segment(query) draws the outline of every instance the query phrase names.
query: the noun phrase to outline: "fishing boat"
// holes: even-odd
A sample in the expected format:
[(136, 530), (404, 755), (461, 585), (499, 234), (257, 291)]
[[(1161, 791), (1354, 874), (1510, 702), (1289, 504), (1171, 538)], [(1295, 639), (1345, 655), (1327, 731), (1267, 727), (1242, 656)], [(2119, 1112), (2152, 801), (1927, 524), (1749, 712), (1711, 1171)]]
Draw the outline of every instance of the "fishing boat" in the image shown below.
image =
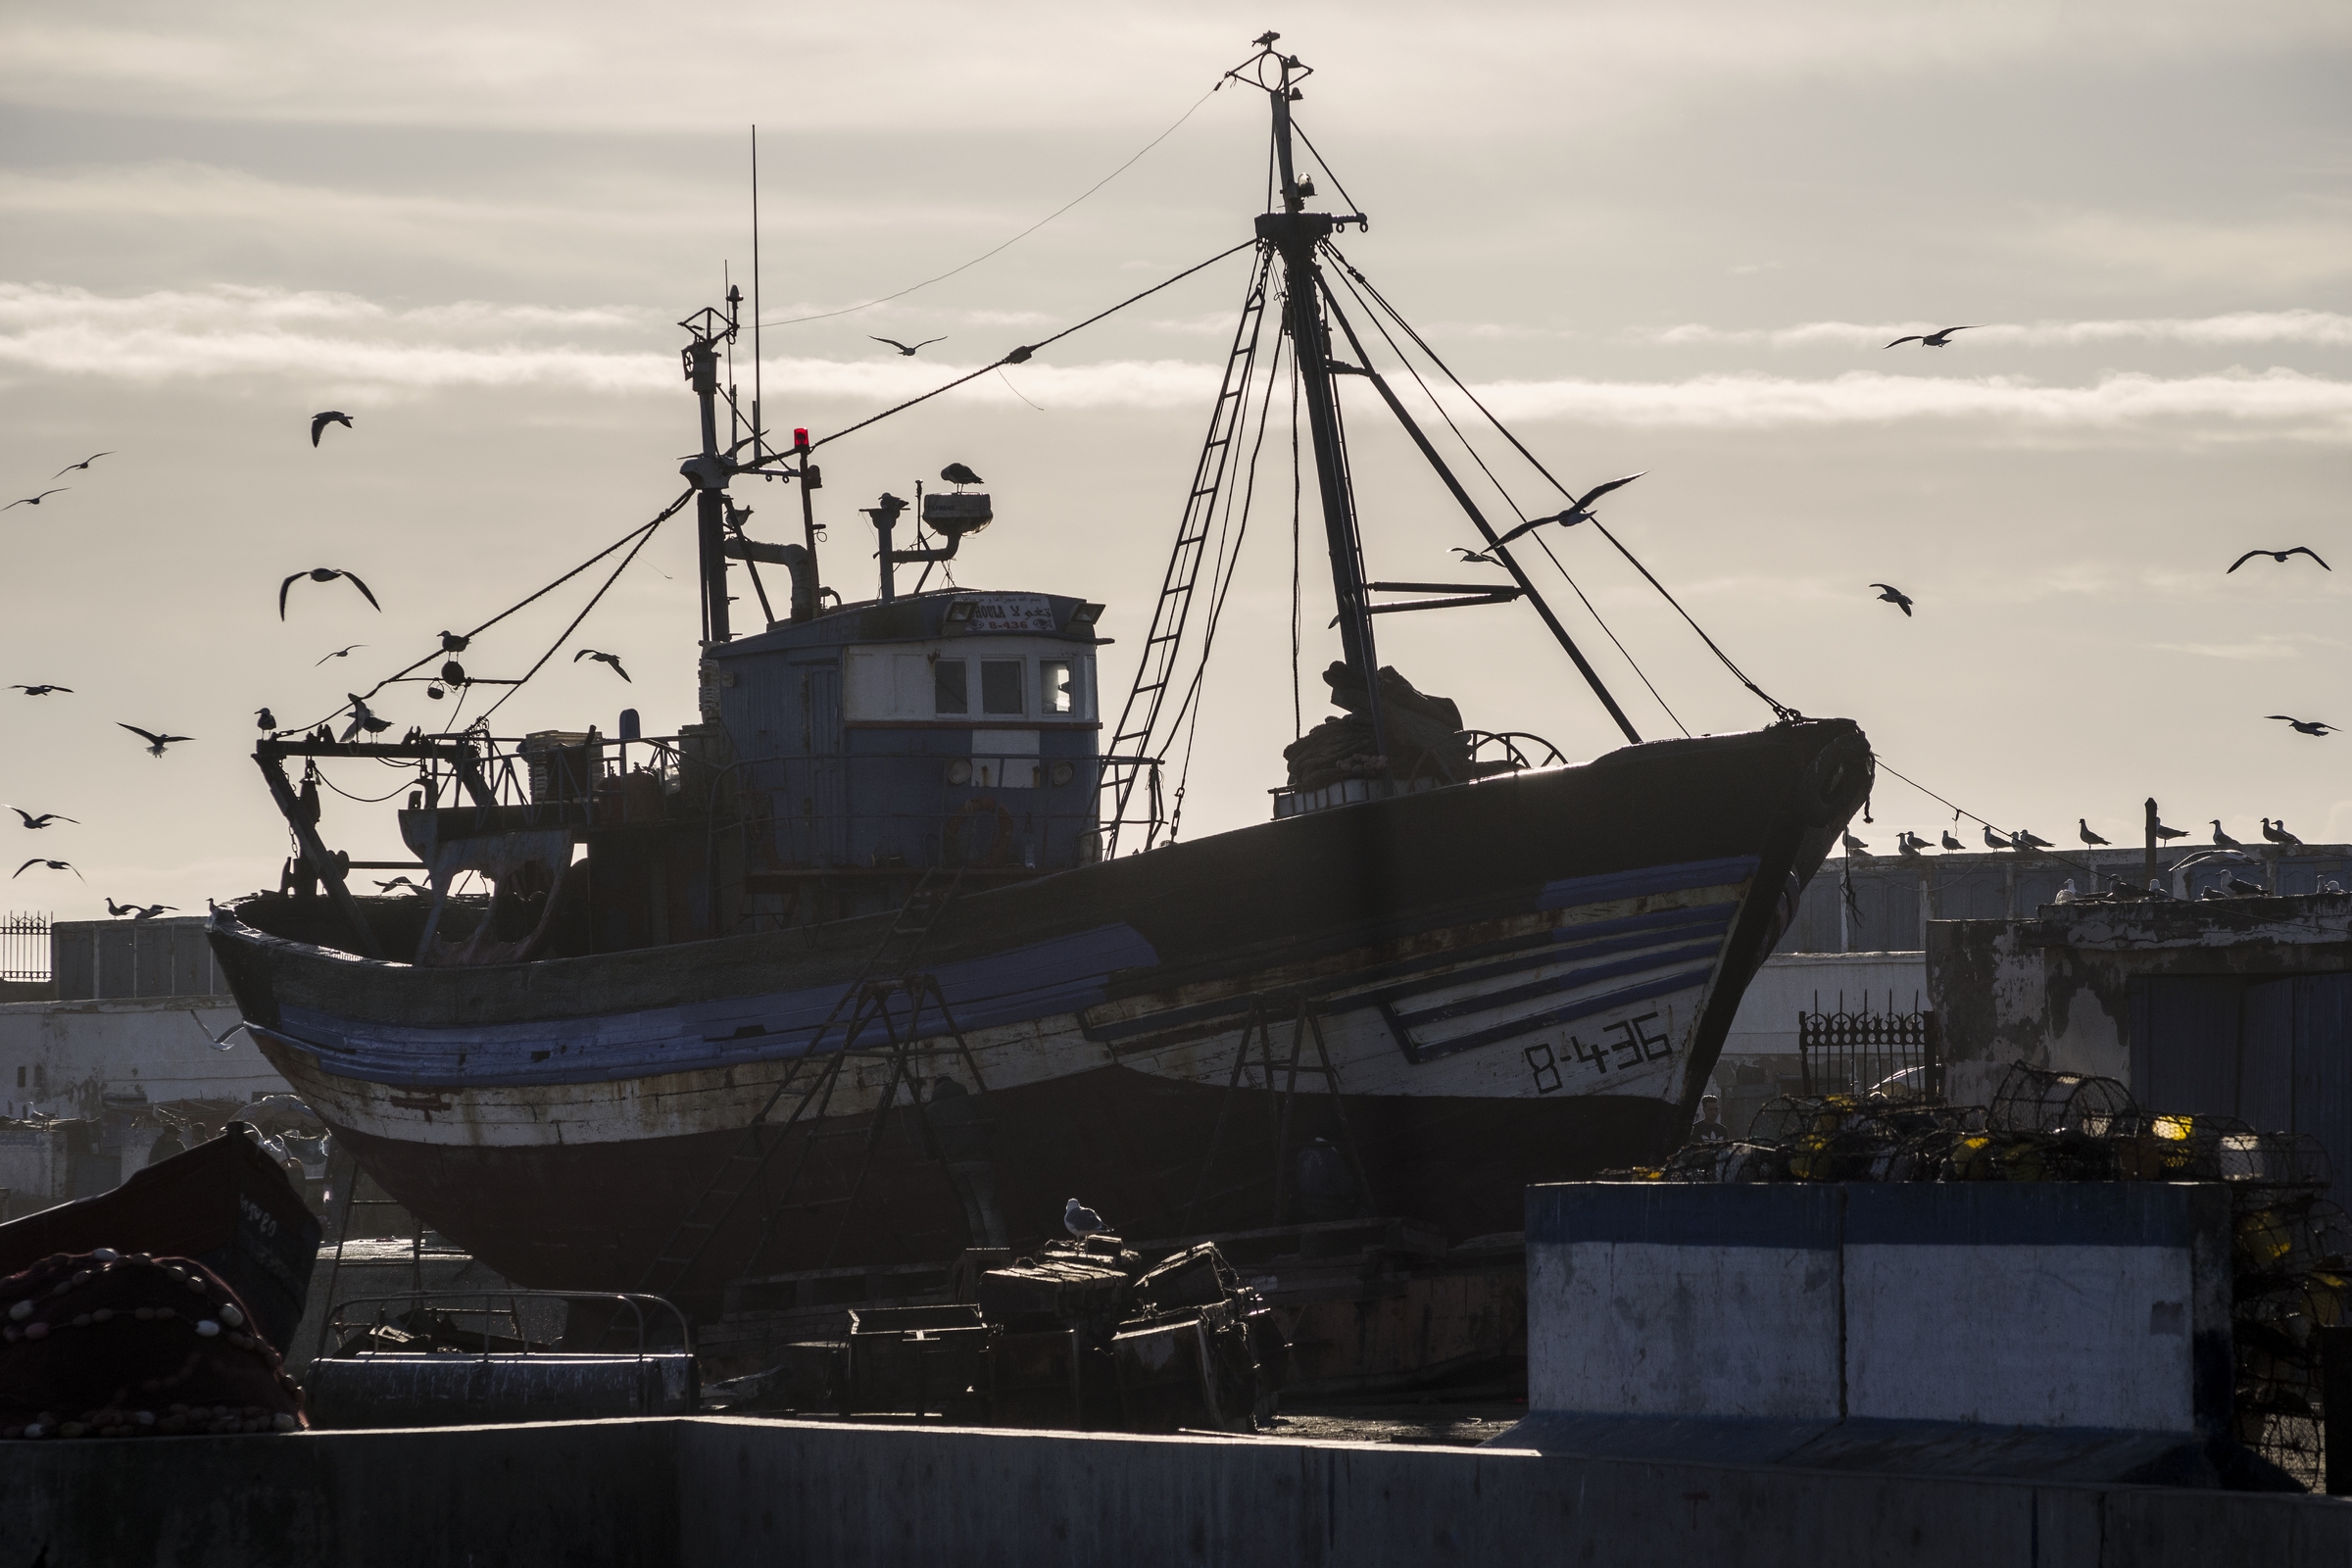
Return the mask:
[[(699, 718), (668, 736), (584, 730), (499, 738), (484, 724), (377, 741), (363, 693), (345, 728), (272, 734), (256, 755), (296, 849), (282, 890), (215, 910), (211, 939), (258, 1047), (390, 1194), (514, 1281), (540, 1288), (657, 1290), (695, 1302), (750, 1272), (941, 1258), (1055, 1232), (1074, 1194), (1133, 1238), (1379, 1214), (1408, 1217), (1454, 1240), (1516, 1230), (1524, 1186), (1664, 1156), (1686, 1133), (1742, 992), (1872, 782), (1871, 751), (1858, 726), (1783, 708), (1758, 731), (1642, 741), (1528, 570), (1529, 532), (1602, 526), (1589, 493), (1548, 517), (1490, 516), (1402, 396), (1404, 368), (1424, 362), (1478, 403), (1336, 244), (1363, 215), (1315, 211), (1292, 115), (1309, 69), (1266, 38), (1232, 77), (1270, 105), (1274, 192), (1248, 241), (1249, 282), (1176, 541), (1122, 701), (1100, 688), (1104, 608), (1064, 582), (1006, 592), (932, 585), (995, 513), (969, 469), (943, 470), (947, 488), (864, 507), (880, 565), (872, 598), (846, 598), (820, 569), (817, 450), (861, 428), (776, 441), (761, 422), (755, 266), (750, 398), (721, 370), (742, 331), (740, 292), (681, 323), (702, 438), (675, 502), (595, 561), (628, 562), (661, 522), (691, 508), (700, 544)], [(1168, 752), (1188, 717), (1235, 553), (1223, 547), (1282, 374), (1295, 384), (1337, 609), (1331, 716), (1289, 748), (1268, 820), (1187, 839), (1166, 807)], [(1527, 734), (1480, 731), (1378, 658), (1375, 629), (1388, 613), (1497, 614), (1533, 611), (1627, 742), (1580, 764)], [(1348, 413), (1391, 416), (1458, 502), (1482, 582), (1374, 581), (1347, 465)], [(365, 900), (318, 832), (320, 765), (354, 759), (416, 767), (400, 829), (424, 875), (424, 896)], [(390, 677), (465, 694), (495, 617)], [(800, 538), (759, 539), (738, 497), (761, 483), (799, 486)], [(745, 587), (766, 613), (756, 631), (733, 621)], [(988, 368), (1024, 363), (1052, 340), (1016, 347)]]

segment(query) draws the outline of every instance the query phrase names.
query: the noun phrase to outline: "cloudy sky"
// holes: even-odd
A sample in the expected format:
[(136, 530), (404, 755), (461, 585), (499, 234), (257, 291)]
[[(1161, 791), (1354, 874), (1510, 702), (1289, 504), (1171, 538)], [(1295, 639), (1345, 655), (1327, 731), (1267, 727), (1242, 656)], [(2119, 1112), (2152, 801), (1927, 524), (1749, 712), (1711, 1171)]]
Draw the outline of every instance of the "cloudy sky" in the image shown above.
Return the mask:
[[(86, 916), (108, 896), (186, 907), (274, 881), (285, 840), (248, 757), (255, 708), (308, 721), (643, 521), (670, 498), (694, 429), (672, 323), (751, 272), (749, 126), (761, 127), (764, 383), (771, 425), (837, 429), (1242, 241), (1264, 189), (1264, 100), (1212, 85), (1269, 24), (1316, 70), (1299, 119), (1372, 226), (1346, 251), (1559, 476), (1577, 486), (1643, 469), (1604, 515), (1761, 685), (1803, 711), (1859, 718), (1887, 763), (1975, 813), (2071, 843), (2077, 818), (2129, 843), (2150, 793), (2178, 824), (2352, 839), (2352, 737), (2308, 739), (2264, 714), (2352, 721), (2352, 10), (2316, 4), (1588, 4), (1181, 6), (887, 3), (825, 9), (426, 3), (389, 9), (214, 3), (0, 7), (0, 487), (67, 492), (0, 514), (0, 684), (59, 682), (73, 695), (1, 694), (0, 800), (81, 819), (0, 842), (72, 859), (89, 880), (37, 867), (11, 883), (5, 905)], [(1108, 603), (1105, 687), (1124, 688), (1191, 470), (1244, 271), (1237, 257), (1009, 370), (827, 448), (831, 581), (871, 591), (860, 501), (964, 460), (989, 477), (1000, 521), (968, 547), (964, 582), (1086, 594)], [(1293, 732), (1288, 447), (1277, 428), (1203, 709), (1185, 822), (1190, 834), (1258, 819)], [(673, 523), (499, 722), (501, 731), (612, 724), (627, 704), (658, 733), (693, 717), (692, 535)], [(1385, 619), (1383, 657), (1486, 728), (1539, 731), (1581, 758), (1615, 743), (1604, 716), (1521, 609)], [(1556, 544), (1622, 654), (1564, 584), (1551, 592), (1645, 736), (1749, 727), (1767, 716), (1591, 529)], [(1468, 528), (1354, 383), (1350, 430), (1375, 575), (1448, 576)], [(521, 615), (467, 658), (477, 673), (528, 667), (585, 595)], [(1865, 839), (1938, 830), (1948, 808), (1886, 777)], [(394, 850), (381, 808), (330, 804), (325, 833), (366, 858)], [(279, 623), (278, 579), (317, 564), (357, 570), (384, 603), (306, 582)], [(1078, 197), (1167, 133), (1115, 179), (998, 254), (875, 309), (831, 315), (974, 261)], [(1330, 657), (1307, 539), (1306, 679)], [(1488, 444), (1498, 479), (1525, 512), (1544, 510), (1542, 484)], [(2303, 543), (2340, 568), (2259, 561), (2224, 576), (2243, 550)], [(378, 706), (403, 728), (437, 713), (412, 685)], [(1881, 348), (1893, 335), (1967, 323), (1948, 349)], [(119, 723), (195, 736), (157, 761)], [(573, 644), (620, 653), (635, 679), (566, 661)], [(338, 784), (376, 797), (401, 778), (347, 763)], [(306, 418), (325, 407), (356, 416), (314, 451)], [(946, 337), (906, 362), (866, 336)], [(1917, 600), (1914, 619), (1873, 597), (1878, 578)], [(792, 497), (754, 495), (779, 538)]]

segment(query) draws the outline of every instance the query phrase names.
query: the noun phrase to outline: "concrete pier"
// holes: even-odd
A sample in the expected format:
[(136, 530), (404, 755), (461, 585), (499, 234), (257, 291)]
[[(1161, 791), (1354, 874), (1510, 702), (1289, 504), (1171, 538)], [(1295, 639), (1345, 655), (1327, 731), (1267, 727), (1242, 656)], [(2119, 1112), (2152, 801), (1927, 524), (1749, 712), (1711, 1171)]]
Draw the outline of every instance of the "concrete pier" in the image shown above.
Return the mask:
[(1446, 1448), (683, 1418), (515, 1427), (12, 1445), (0, 1476), (0, 1568), (144, 1563), (429, 1568), (493, 1562), (507, 1568), (590, 1562), (683, 1568), (790, 1565), (1258, 1565), (1369, 1568), (1535, 1563), (1815, 1568), (1824, 1563), (1899, 1562), (1916, 1567), (2337, 1565), (2352, 1559), (2352, 1503), (2336, 1498), (1563, 1456), (1501, 1448)]

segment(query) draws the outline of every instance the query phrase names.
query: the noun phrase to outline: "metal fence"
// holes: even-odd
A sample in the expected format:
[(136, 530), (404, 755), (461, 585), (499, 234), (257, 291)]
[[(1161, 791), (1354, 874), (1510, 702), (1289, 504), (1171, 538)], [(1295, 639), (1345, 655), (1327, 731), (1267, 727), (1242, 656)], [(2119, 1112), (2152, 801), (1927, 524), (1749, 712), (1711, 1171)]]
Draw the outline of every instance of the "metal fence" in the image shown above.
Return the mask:
[(47, 914), (11, 912), (0, 920), (0, 982), (47, 982), (51, 977), (50, 918)]
[(1884, 1012), (1871, 1012), (1867, 994), (1856, 1010), (1848, 1010), (1841, 992), (1833, 1010), (1823, 1010), (1817, 992), (1814, 1011), (1799, 1013), (1798, 1028), (1802, 1093), (1808, 1096), (1885, 1094), (1902, 1097), (1943, 1097), (1944, 1075), (1934, 1012), (1924, 1009), (1915, 992), (1909, 1011), (1898, 1011), (1894, 993), (1888, 992)]

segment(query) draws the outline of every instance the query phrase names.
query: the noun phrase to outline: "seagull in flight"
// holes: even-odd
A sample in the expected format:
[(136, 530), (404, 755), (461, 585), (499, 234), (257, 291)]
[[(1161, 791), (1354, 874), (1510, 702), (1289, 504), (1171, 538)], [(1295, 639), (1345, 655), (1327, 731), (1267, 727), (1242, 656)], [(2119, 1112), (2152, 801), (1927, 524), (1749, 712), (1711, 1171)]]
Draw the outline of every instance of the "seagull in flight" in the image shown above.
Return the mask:
[(380, 605), (368, 587), (355, 574), (343, 569), (320, 566), (289, 575), (281, 582), (280, 597), (280, 618), (284, 621), (289, 589), (294, 583), (305, 578), (322, 583), (341, 578), (351, 581), (372, 607), (380, 612)]
[(2240, 556), (2227, 570), (2225, 574), (2232, 573), (2247, 562), (2258, 556), (2268, 556), (2279, 564), (2284, 564), (2290, 556), (2298, 554), (2308, 556), (2325, 569), (2333, 569), (2316, 552), (2307, 547), (2298, 546), (2282, 550), (2254, 549)]
[(892, 338), (868, 334), (872, 340), (886, 344), (897, 350), (904, 357), (913, 357), (920, 348), (945, 340), (944, 336), (922, 341), (910, 346)]
[(1978, 329), (1973, 326), (1950, 326), (1926, 334), (1913, 334), (1897, 338), (1884, 346), (1888, 349), (1906, 342), (1919, 342), (1923, 347), (1939, 348), (1948, 345), (1951, 334), (1963, 330)]
[(78, 463), (69, 465), (57, 472), (53, 477), (61, 476), (68, 471), (87, 470), (91, 464), (108, 455), (115, 455), (111, 450), (94, 454)]
[(582, 649), (575, 652), (574, 661), (575, 664), (582, 659), (590, 659), (608, 664), (626, 681), (633, 681), (621, 664), (619, 656), (588, 649)]
[(55, 822), (61, 821), (79, 825), (77, 820), (52, 812), (46, 812), (36, 815), (17, 807), (10, 806), (8, 808), (17, 812), (23, 820), (24, 827), (27, 829), (43, 829)]
[(2271, 719), (2286, 721), (2295, 732), (2318, 737), (2324, 737), (2337, 727), (2324, 721), (2307, 721), (2295, 718), (2288, 715), (2265, 715)]
[(1082, 1204), (1075, 1197), (1067, 1200), (1063, 1219), (1065, 1227), (1073, 1237), (1081, 1239), (1106, 1231), (1108, 1227), (1098, 1212)]
[(399, 875), (387, 881), (376, 881), (375, 885), (387, 894), (396, 888), (403, 888), (413, 893), (420, 894), (426, 891), (405, 875)]
[(959, 490), (964, 486), (986, 482), (963, 463), (957, 462), (950, 464), (941, 470), (940, 477), (945, 481), (957, 486)]
[(151, 920), (166, 912), (174, 912), (176, 906), (159, 905), (143, 906), (135, 904), (118, 904), (109, 896), (106, 900), (110, 915), (116, 917), (132, 916), (139, 920)]
[(74, 689), (52, 684), (44, 684), (34, 685), (17, 684), (11, 687), (34, 698), (60, 692), (71, 694)]
[(380, 734), (391, 727), (391, 721), (376, 716), (360, 695), (347, 693), (353, 717), (339, 738), (339, 742), (348, 743), (363, 730), (371, 735)]
[(2108, 846), (2111, 842), (2088, 829), (2086, 819), (2079, 817), (2079, 837), (2086, 848)]
[(1913, 614), (1913, 601), (1899, 590), (1888, 584), (1875, 582), (1868, 585), (1883, 590), (1878, 596), (1879, 600), (1898, 606), (1908, 618)]
[(10, 510), (19, 505), (31, 505), (38, 506), (48, 496), (63, 492), (72, 487), (54, 487), (27, 498), (22, 498), (8, 504), (0, 510)]
[(1491, 553), (1474, 551), (1461, 547), (1450, 547), (1452, 552), (1465, 564), (1499, 564)]
[(315, 663), (315, 667), (321, 665), (330, 659), (345, 658), (352, 652), (369, 645), (349, 645), (339, 650), (334, 651), (323, 657)]
[(188, 741), (194, 738), (154, 732), (119, 721), (119, 726), (137, 734), (149, 743), (146, 749), (150, 755), (160, 759), (165, 756), (167, 746), (173, 743)]
[(25, 870), (37, 865), (43, 865), (50, 869), (73, 871), (79, 879), (82, 875), (68, 861), (61, 859), (51, 859), (35, 857), (24, 861), (12, 875), (12, 879), (22, 875)]
[(340, 424), (347, 429), (353, 427), (352, 416), (339, 411), (325, 411), (314, 415), (311, 423), (311, 438), (315, 448), (318, 447), (323, 429), (330, 422)]
[(1569, 505), (1559, 513), (1526, 520), (1500, 537), (1495, 543), (1497, 547), (1510, 542), (1544, 524), (1556, 522), (1569, 527), (1592, 518), (1589, 507), (1601, 497), (1642, 476), (1646, 469), (1597, 485), (1581, 496), (1571, 496)]

